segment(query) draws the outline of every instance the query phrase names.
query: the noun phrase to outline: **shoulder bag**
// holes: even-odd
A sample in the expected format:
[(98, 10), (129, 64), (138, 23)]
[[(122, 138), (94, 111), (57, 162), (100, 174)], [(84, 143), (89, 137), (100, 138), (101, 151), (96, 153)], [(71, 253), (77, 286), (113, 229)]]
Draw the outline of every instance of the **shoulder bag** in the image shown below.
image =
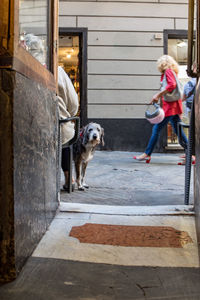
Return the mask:
[[(173, 102), (183, 98), (183, 86), (177, 77), (174, 71), (172, 71), (176, 81), (176, 85), (175, 89), (171, 92), (169, 92), (164, 95), (163, 96), (165, 101), (168, 102)], [(166, 75), (164, 72), (163, 82), (162, 80), (161, 87), (161, 91), (165, 90), (167, 85), (168, 85), (166, 77)]]

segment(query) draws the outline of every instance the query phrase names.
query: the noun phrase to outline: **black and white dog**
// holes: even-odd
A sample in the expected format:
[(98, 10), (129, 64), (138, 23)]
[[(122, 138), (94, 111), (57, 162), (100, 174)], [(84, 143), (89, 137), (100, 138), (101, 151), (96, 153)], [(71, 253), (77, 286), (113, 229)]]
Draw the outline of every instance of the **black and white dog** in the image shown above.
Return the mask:
[(85, 175), (87, 166), (89, 161), (92, 160), (95, 151), (96, 145), (100, 144), (104, 145), (104, 129), (99, 125), (101, 124), (94, 123), (90, 123), (82, 129), (80, 133), (80, 135), (77, 141), (73, 146), (73, 156), (75, 167), (76, 176), (76, 180), (78, 188), (78, 190), (84, 190), (85, 188), (89, 188), (89, 187), (85, 182)]

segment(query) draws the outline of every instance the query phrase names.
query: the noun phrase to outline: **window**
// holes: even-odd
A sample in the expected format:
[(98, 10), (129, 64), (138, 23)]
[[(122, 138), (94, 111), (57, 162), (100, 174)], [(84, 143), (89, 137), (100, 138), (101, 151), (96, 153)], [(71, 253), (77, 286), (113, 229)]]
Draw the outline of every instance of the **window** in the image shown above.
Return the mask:
[(48, 42), (49, 38), (48, 33), (48, 21), (49, 9), (48, 0), (20, 0), (19, 3), (19, 42), (22, 47), (26, 50), (34, 57), (44, 66), (49, 68), (49, 55)]
[(57, 47), (58, 29), (57, 24), (58, 4), (58, 0), (17, 0), (3, 0), (3, 5), (0, 5), (0, 27), (0, 67), (6, 68), (14, 70), (56, 92), (57, 60)]
[(82, 128), (87, 122), (87, 28), (59, 28), (59, 40), (58, 63), (66, 72), (70, 78), (78, 95), (79, 99), (79, 108), (78, 115), (80, 118), (80, 123)]
[[(171, 56), (178, 62), (179, 66), (179, 78), (183, 85), (189, 80), (189, 78), (186, 72), (187, 66), (187, 52), (188, 44), (187, 35), (187, 31), (181, 30), (164, 30), (164, 46), (165, 54), (167, 54)], [(167, 145), (169, 148), (173, 148), (180, 147), (177, 137), (174, 133), (170, 124), (168, 124), (167, 129)], [(182, 118), (185, 123), (188, 123), (188, 119), (187, 115), (188, 115), (185, 103), (183, 103), (183, 116)], [(188, 135), (188, 131), (186, 129), (185, 131), (186, 135)]]
[[(168, 54), (171, 56), (178, 62), (179, 66), (179, 78), (182, 84), (184, 85), (189, 79), (186, 72), (187, 66), (187, 49), (188, 43), (187, 39), (176, 39), (172, 38), (168, 39)], [(168, 145), (173, 144), (171, 145), (175, 145), (178, 144), (178, 140), (176, 135), (174, 133), (170, 124), (168, 124)], [(183, 117), (183, 121), (187, 123), (187, 113), (185, 103), (183, 103), (183, 111), (184, 109)], [(188, 135), (188, 134), (187, 130), (185, 130), (186, 135)]]
[(72, 36), (68, 35), (70, 36), (60, 36), (59, 39), (59, 65), (63, 68), (70, 78), (72, 82), (77, 93), (78, 94), (79, 94), (80, 80), (80, 76), (79, 55), (79, 36)]

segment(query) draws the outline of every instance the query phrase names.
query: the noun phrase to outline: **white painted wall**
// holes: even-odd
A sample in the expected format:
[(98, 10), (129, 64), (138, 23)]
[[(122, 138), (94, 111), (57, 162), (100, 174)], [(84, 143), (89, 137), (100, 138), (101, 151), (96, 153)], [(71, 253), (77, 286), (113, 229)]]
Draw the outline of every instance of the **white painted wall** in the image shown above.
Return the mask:
[(84, 27), (88, 28), (88, 118), (144, 118), (145, 103), (148, 103), (153, 95), (159, 87), (159, 82), (160, 76), (156, 66), (156, 61), (163, 53), (163, 39), (158, 40), (154, 38), (156, 33), (163, 33), (163, 29), (187, 29), (187, 16), (188, 12), (187, 8), (188, 0), (140, 0), (136, 1), (132, 0), (108, 0), (60, 1), (59, 16), (59, 27)]

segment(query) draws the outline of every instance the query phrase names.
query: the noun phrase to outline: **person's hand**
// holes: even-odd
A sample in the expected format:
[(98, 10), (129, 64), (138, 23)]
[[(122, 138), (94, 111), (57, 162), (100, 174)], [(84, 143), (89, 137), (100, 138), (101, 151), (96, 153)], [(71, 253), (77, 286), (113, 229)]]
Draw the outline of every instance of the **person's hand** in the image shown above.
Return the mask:
[(155, 94), (152, 98), (151, 102), (150, 103), (150, 104), (157, 103), (158, 102), (160, 97), (159, 94)]

